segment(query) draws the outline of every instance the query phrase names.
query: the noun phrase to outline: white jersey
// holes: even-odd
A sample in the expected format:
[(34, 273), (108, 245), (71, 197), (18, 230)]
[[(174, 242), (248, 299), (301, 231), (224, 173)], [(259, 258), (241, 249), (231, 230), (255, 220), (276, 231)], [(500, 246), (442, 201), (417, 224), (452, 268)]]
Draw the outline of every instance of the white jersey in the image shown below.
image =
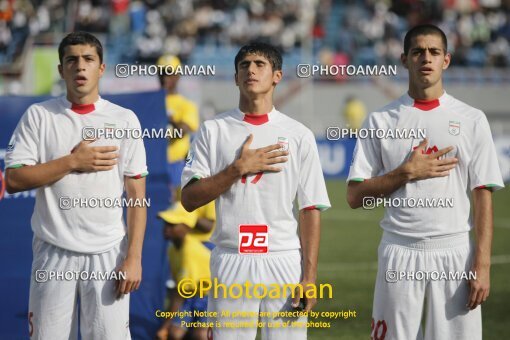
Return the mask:
[(297, 232), (297, 222), (293, 212), (295, 197), (299, 209), (309, 208), (328, 209), (330, 204), (319, 159), (317, 146), (312, 132), (302, 124), (274, 109), (266, 115), (246, 115), (238, 109), (223, 113), (203, 123), (192, 145), (181, 179), (183, 188), (192, 179), (212, 176), (222, 171), (238, 158), (242, 146), (250, 134), (254, 135), (250, 148), (255, 149), (278, 143), (289, 152), (288, 162), (275, 165), (284, 168), (281, 172), (268, 172), (250, 175), (239, 180), (216, 200), (217, 225), (210, 240), (220, 247), (239, 249), (241, 253), (242, 233), (252, 231), (266, 233), (268, 237), (261, 242), (266, 245), (266, 249), (261, 251), (256, 249), (252, 252), (262, 252), (300, 249), (300, 242)]
[[(428, 139), (427, 154), (453, 145), (454, 150), (448, 153), (446, 157), (456, 157), (459, 161), (455, 168), (451, 170), (448, 176), (410, 182), (401, 187), (389, 196), (393, 206), (386, 207), (381, 226), (384, 230), (404, 236), (421, 238), (455, 234), (469, 231), (473, 225), (470, 215), (470, 191), (479, 187), (490, 187), (495, 190), (504, 187), (488, 122), (484, 113), (444, 93), (439, 99), (432, 101), (416, 101), (406, 94), (379, 111), (371, 113), (364, 123), (363, 128), (371, 129), (400, 130), (408, 129), (409, 135), (418, 134), (424, 131)], [(399, 167), (422, 140), (422, 138), (382, 139), (358, 139), (347, 181), (360, 181), (385, 174)]]
[[(31, 223), (35, 237), (61, 248), (83, 253), (100, 253), (108, 250), (120, 242), (126, 233), (122, 206), (111, 207), (112, 200), (119, 200), (124, 191), (124, 176), (141, 177), (147, 175), (146, 157), (143, 140), (130, 138), (120, 139), (99, 139), (88, 145), (93, 146), (117, 146), (119, 155), (118, 163), (112, 170), (86, 173), (72, 172), (53, 184), (40, 187), (36, 189), (36, 201)], [(5, 161), (6, 168), (11, 168), (48, 162), (68, 155), (82, 140), (82, 131), (84, 127), (99, 128), (127, 128), (140, 129), (140, 123), (133, 112), (100, 98), (96, 103), (88, 105), (80, 105), (73, 111), (76, 104), (71, 104), (64, 96), (30, 106), (17, 125), (7, 151)], [(69, 201), (77, 199), (99, 199), (106, 203), (99, 207), (92, 207), (99, 201), (71, 206)]]

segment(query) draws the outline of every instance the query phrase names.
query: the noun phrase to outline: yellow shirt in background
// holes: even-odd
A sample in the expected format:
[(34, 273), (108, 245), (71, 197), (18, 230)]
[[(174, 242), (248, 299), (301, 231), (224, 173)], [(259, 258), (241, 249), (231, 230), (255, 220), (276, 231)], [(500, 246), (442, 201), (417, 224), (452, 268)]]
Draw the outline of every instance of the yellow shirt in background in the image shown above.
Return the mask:
[[(166, 96), (165, 101), (167, 115), (171, 115), (176, 123), (186, 123), (194, 133), (199, 127), (199, 115), (197, 106), (191, 101), (179, 94), (170, 94)], [(172, 138), (167, 149), (167, 161), (171, 163), (179, 161), (184, 161), (190, 148), (190, 135), (186, 133), (181, 140), (181, 138)]]
[(350, 101), (345, 105), (344, 110), (344, 115), (349, 128), (353, 130), (357, 130), (361, 128), (363, 122), (366, 116), (366, 110), (365, 106), (362, 101), (358, 100), (359, 99), (355, 99)]
[(183, 279), (191, 279), (196, 285), (200, 279), (210, 279), (210, 273), (209, 264), (211, 251), (198, 240), (192, 237), (188, 233), (185, 238), (181, 248), (177, 249), (173, 244), (168, 251), (169, 260), (173, 278), (177, 283)]

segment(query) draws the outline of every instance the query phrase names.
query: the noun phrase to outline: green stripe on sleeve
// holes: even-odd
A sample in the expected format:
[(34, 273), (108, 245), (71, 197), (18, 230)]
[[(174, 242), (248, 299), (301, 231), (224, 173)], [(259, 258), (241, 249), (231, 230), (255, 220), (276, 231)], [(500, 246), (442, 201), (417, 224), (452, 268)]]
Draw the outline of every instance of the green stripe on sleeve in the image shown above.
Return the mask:
[(13, 169), (20, 168), (26, 165), (22, 164), (16, 164), (14, 165), (9, 166), (6, 168), (11, 168)]

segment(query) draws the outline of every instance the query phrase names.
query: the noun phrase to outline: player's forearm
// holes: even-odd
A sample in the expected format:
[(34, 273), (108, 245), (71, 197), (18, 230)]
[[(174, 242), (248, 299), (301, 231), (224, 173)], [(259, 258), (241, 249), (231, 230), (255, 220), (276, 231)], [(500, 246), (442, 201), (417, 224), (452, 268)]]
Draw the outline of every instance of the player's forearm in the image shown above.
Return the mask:
[(29, 166), (25, 166), (18, 168), (8, 168), (6, 172), (6, 190), (10, 194), (36, 188), (56, 182), (74, 170), (74, 167), (71, 155), (69, 155), (45, 163)]
[[(137, 259), (141, 259), (147, 216), (147, 208), (142, 204), (142, 206), (130, 207), (127, 208), (128, 241), (127, 257)], [(130, 178), (126, 180), (126, 194), (128, 201), (141, 202), (145, 199), (145, 178), (135, 179)]]
[(173, 122), (172, 124), (174, 128), (181, 130), (183, 134), (188, 134), (192, 132), (192, 130), (189, 125), (183, 122), (179, 123)]
[(215, 175), (197, 180), (185, 186), (182, 191), (181, 200), (184, 208), (190, 212), (214, 200), (229, 189), (235, 182), (241, 178), (241, 172), (234, 161), (234, 163)]
[(178, 311), (184, 301), (184, 298), (178, 293), (177, 289), (171, 289), (170, 292), (170, 302), (168, 311), (174, 313)]
[(490, 268), (490, 262), (493, 233), (493, 220), (492, 197), (492, 193), (486, 189), (476, 189), (472, 191), (473, 198), (474, 224), (476, 239), (476, 245), (473, 266), (475, 269)]
[(144, 237), (146, 226), (146, 207), (128, 207), (127, 210), (128, 237), (128, 244), (127, 257), (141, 259), (143, 244)]
[(300, 236), (303, 259), (303, 281), (315, 283), (317, 276), (317, 268), (319, 248), (320, 238), (320, 210), (300, 210)]
[(195, 229), (201, 232), (206, 233), (210, 232), (213, 229), (214, 225), (214, 221), (207, 218), (199, 218), (195, 227)]
[(410, 181), (410, 175), (406, 167), (402, 166), (384, 175), (364, 180), (363, 182), (350, 181), (348, 185), (347, 194), (347, 200), (350, 207), (354, 209), (361, 207), (364, 197), (384, 197), (391, 194)]

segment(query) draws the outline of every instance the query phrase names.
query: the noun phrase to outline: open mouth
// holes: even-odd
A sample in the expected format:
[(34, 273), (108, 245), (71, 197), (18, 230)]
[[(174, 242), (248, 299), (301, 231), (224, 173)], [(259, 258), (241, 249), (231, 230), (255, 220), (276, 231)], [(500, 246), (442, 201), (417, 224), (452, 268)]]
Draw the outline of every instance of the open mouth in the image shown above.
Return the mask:
[(433, 71), (433, 69), (429, 67), (424, 67), (420, 68), (420, 73), (425, 74), (431, 74)]
[(76, 76), (74, 80), (75, 80), (75, 83), (79, 85), (83, 85), (87, 82), (87, 78), (84, 76), (78, 75), (80, 76)]

